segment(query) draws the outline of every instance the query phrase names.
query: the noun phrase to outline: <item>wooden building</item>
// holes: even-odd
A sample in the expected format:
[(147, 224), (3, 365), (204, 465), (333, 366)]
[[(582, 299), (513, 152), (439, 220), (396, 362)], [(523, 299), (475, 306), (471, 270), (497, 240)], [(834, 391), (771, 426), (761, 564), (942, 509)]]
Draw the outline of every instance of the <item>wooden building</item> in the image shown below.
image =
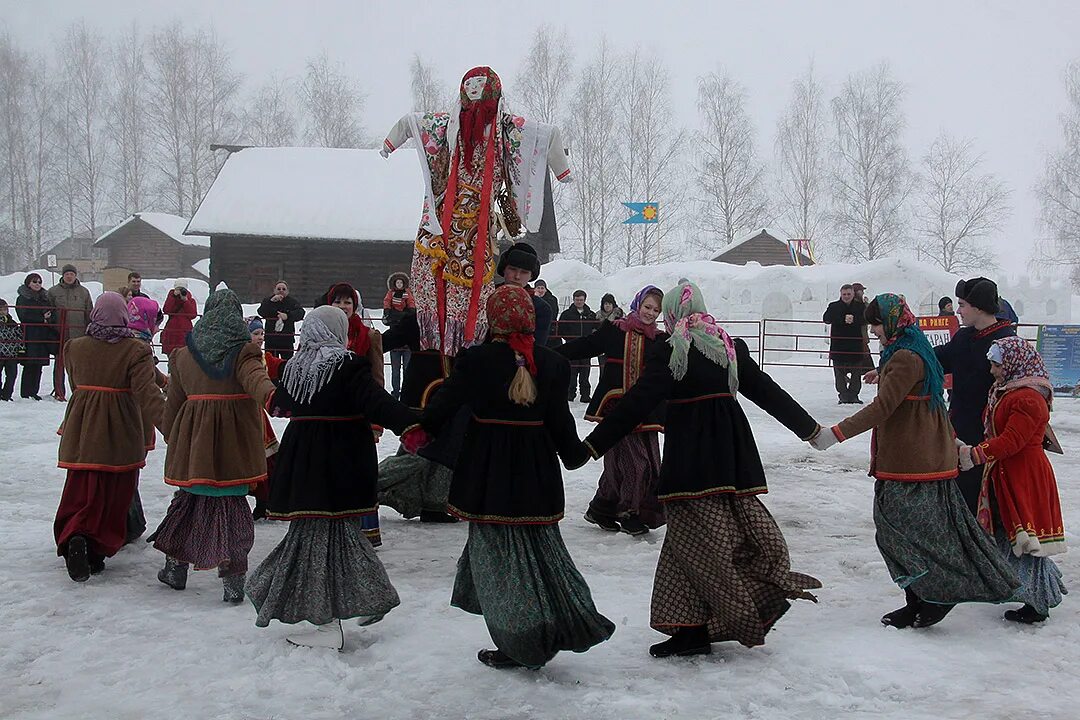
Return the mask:
[(145, 212), (133, 214), (98, 238), (94, 246), (108, 251), (108, 267), (137, 271), (145, 278), (188, 278), (207, 279), (205, 275), (192, 266), (210, 257), (210, 238), (205, 235), (184, 235), (188, 221), (184, 218), (166, 213)]
[[(796, 266), (795, 261), (788, 243), (773, 237), (764, 228), (760, 233), (735, 243), (727, 248), (720, 254), (713, 258), (713, 262), (720, 262), (737, 265), (745, 265), (749, 262), (756, 262), (763, 266), (781, 265), (786, 266)], [(814, 264), (813, 260), (801, 252), (799, 265), (806, 266)]]
[(79, 232), (54, 245), (37, 258), (36, 267), (49, 269), (49, 255), (55, 256), (56, 272), (66, 264), (72, 264), (77, 267), (79, 276), (83, 281), (101, 281), (103, 271), (108, 264), (108, 251), (95, 246), (95, 238), (108, 230), (100, 226), (94, 234), (88, 231)]
[(185, 231), (210, 236), (210, 286), (223, 282), (248, 304), (270, 295), (278, 279), (288, 281), (291, 294), (308, 306), (334, 282), (349, 282), (361, 292), (366, 308), (380, 308), (389, 274), (398, 271), (409, 272), (415, 238), (419, 226), (425, 192), (419, 159), (411, 150), (382, 158), (376, 150), (313, 148), (274, 148), (246, 147), (231, 152)]

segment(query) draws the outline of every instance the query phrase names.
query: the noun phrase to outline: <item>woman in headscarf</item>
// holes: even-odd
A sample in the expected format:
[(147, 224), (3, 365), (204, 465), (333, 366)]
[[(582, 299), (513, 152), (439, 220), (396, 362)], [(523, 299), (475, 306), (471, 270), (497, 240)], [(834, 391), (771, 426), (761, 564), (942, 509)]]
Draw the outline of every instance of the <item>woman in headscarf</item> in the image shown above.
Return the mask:
[[(129, 314), (129, 326), (137, 339), (152, 347), (153, 339), (158, 330), (160, 313), (158, 303), (152, 299), (144, 296), (131, 297), (127, 302)], [(146, 522), (139, 492), (136, 487), (128, 514), (126, 543), (131, 543), (140, 537), (146, 529)], [(146, 453), (156, 449), (156, 428), (150, 417), (144, 414), (142, 420)], [(157, 358), (155, 357), (154, 375), (156, 384), (162, 391), (166, 387), (168, 379), (157, 367)]]
[[(345, 313), (348, 321), (348, 338), (347, 349), (355, 355), (366, 358), (370, 361), (372, 376), (380, 388), (385, 386), (384, 374), (383, 347), (381, 333), (369, 326), (360, 294), (351, 284), (342, 282), (332, 285), (322, 300), (316, 303), (317, 307), (325, 304), (337, 307)], [(378, 512), (363, 517), (364, 534), (375, 548), (382, 545), (381, 533)], [(382, 433), (382, 428), (377, 425), (373, 425), (374, 438), (377, 443)]]
[(996, 340), (987, 354), (995, 381), (990, 391), (985, 419), (986, 440), (975, 447), (961, 446), (959, 454), (962, 468), (985, 465), (983, 487), (979, 498), (978, 521), (996, 540), (999, 550), (1019, 577), (1021, 587), (1011, 599), (1025, 603), (1021, 609), (1005, 611), (1004, 619), (1027, 624), (1043, 622), (1048, 618), (1050, 609), (1059, 605), (1066, 591), (1060, 570), (1050, 556), (1067, 551), (1055, 473), (1044, 450), (1052, 403), (1053, 391), (1045, 365), (1036, 349), (1027, 341), (1017, 336)]
[[(663, 429), (664, 404), (660, 403), (643, 423), (604, 454), (604, 469), (595, 495), (585, 515), (587, 521), (606, 530), (626, 532), (631, 535), (641, 535), (664, 524), (663, 509), (656, 495), (660, 477), (661, 458), (658, 435)], [(604, 358), (599, 382), (584, 416), (588, 420), (599, 423), (643, 374), (647, 357), (655, 357), (657, 346), (667, 341), (668, 334), (657, 329), (656, 322), (661, 312), (663, 292), (650, 284), (640, 290), (631, 304), (630, 315), (605, 321), (592, 333), (555, 348), (557, 352), (572, 361), (596, 357)]]
[(906, 592), (906, 606), (882, 616), (881, 623), (898, 628), (931, 626), (941, 621), (957, 602), (1001, 602), (1007, 600), (1017, 586), (1016, 576), (967, 508), (955, 480), (958, 474), (955, 435), (946, 411), (943, 393), (944, 373), (932, 347), (918, 326), (903, 297), (893, 294), (878, 295), (865, 310), (865, 319), (882, 346), (878, 394), (868, 406), (830, 429), (823, 429), (810, 442), (817, 449), (822, 450), (873, 429), (869, 475), (875, 478), (874, 513), (877, 546), (895, 583)]
[(280, 387), (272, 402), (272, 415), (290, 418), (275, 463), (268, 514), (271, 519), (291, 521), (285, 537), (252, 574), (246, 589), (259, 614), (255, 625), (265, 628), (273, 618), (288, 624), (308, 621), (317, 629), (287, 637), (293, 645), (342, 649), (345, 642), (340, 620), (360, 617), (362, 625), (372, 624), (399, 604), (399, 598), (362, 528), (362, 519), (377, 512), (377, 455), (370, 423), (379, 422), (403, 436), (411, 426), (418, 430), (416, 414), (387, 394), (373, 376), (371, 362), (347, 349), (348, 319), (339, 308), (322, 305), (307, 315), (301, 330), (298, 349), (282, 369)]
[(588, 586), (571, 559), (557, 526), (564, 514), (564, 497), (559, 455), (568, 468), (580, 467), (587, 459), (565, 396), (569, 375), (569, 362), (544, 346), (534, 346), (535, 310), (528, 291), (506, 284), (495, 291), (486, 304), (489, 327), (488, 342), (461, 352), (448, 379), (425, 409), (423, 428), (437, 434), (466, 403), (472, 411), (449, 495), (449, 512), (469, 522), (469, 536), (458, 565), (451, 605), (483, 616), (497, 650), (480, 650), (478, 660), (492, 667), (541, 667), (562, 650), (581, 652), (609, 638), (615, 626), (595, 609)]
[(81, 582), (104, 569), (104, 558), (113, 556), (125, 542), (127, 515), (146, 455), (142, 418), (160, 425), (164, 401), (155, 381), (153, 356), (148, 345), (133, 338), (127, 307), (119, 293), (105, 292), (99, 297), (91, 313), (86, 336), (69, 341), (64, 353), (64, 365), (75, 393), (66, 411), (61, 431), (58, 466), (67, 470), (67, 477), (54, 525), (58, 554), (65, 557), (70, 579)]
[(765, 474), (749, 422), (735, 396), (740, 392), (804, 440), (812, 436), (818, 425), (804, 409), (755, 364), (744, 341), (731, 338), (709, 313), (696, 285), (687, 282), (665, 293), (662, 307), (671, 337), (667, 344), (658, 344), (656, 358), (647, 358), (645, 373), (585, 441), (594, 458), (600, 458), (647, 418), (656, 405), (666, 399), (665, 440), (658, 495), (664, 506), (667, 530), (657, 567), (652, 598), (651, 626), (672, 638), (649, 648), (654, 657), (711, 653), (711, 642), (735, 640), (748, 647), (764, 644), (765, 635), (790, 606), (789, 598), (815, 599), (805, 590), (821, 586), (815, 578), (791, 572), (787, 545), (779, 528), (757, 496), (767, 492)]
[(275, 390), (261, 358), (261, 349), (253, 343), (237, 296), (229, 289), (215, 291), (205, 304), (204, 313), (186, 339), (186, 347), (175, 349), (169, 360), (169, 389), (162, 427), (168, 445), (165, 463), (165, 483), (179, 488), (154, 536), (154, 547), (166, 554), (165, 567), (157, 574), (160, 581), (180, 591), (185, 588), (189, 563), (198, 570), (216, 568), (224, 586), (223, 601), (241, 603), (249, 552), (254, 542), (254, 525), (246, 498), (250, 485), (266, 481), (266, 466), (261, 409)]

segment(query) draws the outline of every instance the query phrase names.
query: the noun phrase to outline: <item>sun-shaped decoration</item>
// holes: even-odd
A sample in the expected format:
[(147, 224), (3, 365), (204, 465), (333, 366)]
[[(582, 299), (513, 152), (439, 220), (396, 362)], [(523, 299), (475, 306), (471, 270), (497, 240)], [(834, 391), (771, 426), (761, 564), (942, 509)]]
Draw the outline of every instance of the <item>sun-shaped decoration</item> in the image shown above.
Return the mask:
[(642, 214), (645, 220), (652, 222), (657, 220), (658, 210), (655, 205), (647, 205), (642, 209)]

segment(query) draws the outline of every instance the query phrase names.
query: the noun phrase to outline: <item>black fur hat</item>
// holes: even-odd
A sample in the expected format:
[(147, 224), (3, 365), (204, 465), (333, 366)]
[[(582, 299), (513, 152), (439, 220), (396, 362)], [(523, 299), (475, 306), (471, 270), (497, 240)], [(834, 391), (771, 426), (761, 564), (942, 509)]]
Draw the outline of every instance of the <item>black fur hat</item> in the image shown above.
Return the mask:
[(536, 280), (540, 274), (540, 263), (536, 251), (530, 244), (523, 242), (517, 242), (501, 253), (497, 270), (499, 275), (504, 275), (506, 266), (512, 266), (532, 271), (531, 280)]
[(984, 277), (979, 277), (968, 280), (962, 280), (957, 284), (955, 293), (958, 298), (979, 309), (992, 315), (996, 315), (1000, 309), (998, 290), (996, 283)]

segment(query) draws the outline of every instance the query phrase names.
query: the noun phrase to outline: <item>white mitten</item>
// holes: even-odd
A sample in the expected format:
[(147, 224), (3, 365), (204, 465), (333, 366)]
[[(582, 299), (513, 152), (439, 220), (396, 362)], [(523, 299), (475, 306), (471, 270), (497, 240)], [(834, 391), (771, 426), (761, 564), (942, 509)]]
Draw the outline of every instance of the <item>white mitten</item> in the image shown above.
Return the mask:
[(809, 440), (809, 444), (817, 450), (822, 451), (826, 450), (839, 442), (837, 437), (831, 428), (827, 427), (823, 427), (818, 434)]
[(974, 463), (971, 454), (971, 447), (963, 444), (958, 446), (958, 458), (959, 466), (962, 471), (970, 470), (974, 468)]

